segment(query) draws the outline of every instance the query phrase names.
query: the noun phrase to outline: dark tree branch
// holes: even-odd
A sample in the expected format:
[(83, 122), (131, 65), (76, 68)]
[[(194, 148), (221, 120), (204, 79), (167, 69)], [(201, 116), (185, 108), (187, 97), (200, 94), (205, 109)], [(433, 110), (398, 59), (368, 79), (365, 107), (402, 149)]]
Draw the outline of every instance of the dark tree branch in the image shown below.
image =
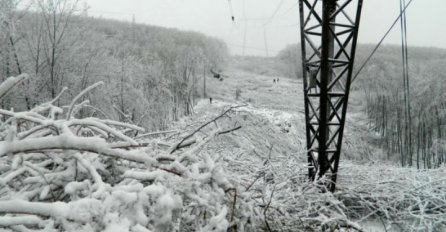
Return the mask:
[[(221, 114), (209, 121), (205, 123), (199, 127), (191, 133), (187, 135), (179, 142), (174, 145), (171, 149), (169, 153), (171, 154), (177, 150), (181, 148), (182, 143), (189, 139), (190, 138), (205, 127), (223, 117), (230, 112), (237, 108), (243, 107), (247, 105), (240, 105), (238, 106), (233, 106), (226, 110)], [(230, 131), (225, 132), (225, 133), (229, 133)], [(240, 128), (236, 128), (239, 129), (242, 127), (240, 125)], [(221, 134), (224, 132), (222, 132), (218, 133)]]

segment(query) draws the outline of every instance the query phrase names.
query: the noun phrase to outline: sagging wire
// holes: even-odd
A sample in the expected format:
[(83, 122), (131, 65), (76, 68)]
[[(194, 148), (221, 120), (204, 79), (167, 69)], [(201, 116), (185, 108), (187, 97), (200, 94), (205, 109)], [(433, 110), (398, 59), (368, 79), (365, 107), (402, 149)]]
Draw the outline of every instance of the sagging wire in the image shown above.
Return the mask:
[(231, 0), (228, 0), (228, 4), (230, 12), (230, 15), (232, 22), (235, 22), (235, 18), (233, 9)]
[(354, 82), (363, 69), (367, 64), (376, 52), (385, 39), (400, 19), (401, 18), (403, 13), (406, 12), (407, 9), (413, 1), (414, 0), (410, 0), (404, 8), (400, 13), (393, 23), (390, 27), (370, 54), (365, 61), (360, 67), (352, 79), (352, 82)]
[(273, 19), (281, 8), (284, 2), (284, 0), (281, 0), (277, 6), (274, 12), (268, 19), (264, 24), (263, 26), (265, 26), (270, 23), (271, 23)]

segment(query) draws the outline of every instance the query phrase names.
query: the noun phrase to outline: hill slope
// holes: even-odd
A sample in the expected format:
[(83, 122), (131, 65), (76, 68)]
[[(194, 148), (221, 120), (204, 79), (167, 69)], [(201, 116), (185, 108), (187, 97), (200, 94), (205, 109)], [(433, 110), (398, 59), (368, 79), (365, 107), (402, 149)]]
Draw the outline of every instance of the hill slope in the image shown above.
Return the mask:
[[(281, 78), (277, 84), (272, 82), (275, 77), (248, 73), (237, 70), (232, 70), (225, 73), (229, 76), (222, 81), (214, 79), (208, 80), (208, 94), (213, 97), (213, 103), (203, 99), (197, 106), (193, 117), (183, 119), (177, 126), (187, 129), (190, 125), (199, 124), (210, 120), (231, 106), (238, 105), (237, 114), (229, 118), (219, 120), (213, 127), (220, 128), (231, 128), (239, 124), (242, 128), (227, 135), (220, 136), (205, 147), (201, 152), (215, 156), (229, 173), (243, 196), (247, 195), (257, 203), (258, 210), (266, 216), (261, 227), (265, 230), (304, 231), (321, 230), (313, 225), (341, 226), (355, 230), (376, 231), (422, 231), (428, 228), (443, 228), (444, 224), (432, 219), (442, 217), (440, 212), (417, 211), (417, 204), (436, 195), (435, 191), (444, 187), (432, 185), (436, 182), (444, 183), (442, 176), (446, 170), (442, 169), (428, 172), (420, 172), (414, 169), (400, 167), (379, 161), (385, 156), (379, 147), (375, 146), (376, 135), (368, 132), (365, 122), (365, 117), (361, 111), (361, 99), (352, 98), (347, 122), (336, 195), (321, 193), (314, 189), (316, 184), (308, 183), (307, 178), (305, 143), (302, 84), (301, 80)], [(241, 89), (239, 100), (235, 101), (235, 92), (237, 88)], [(430, 218), (423, 218), (423, 214), (428, 214)]]

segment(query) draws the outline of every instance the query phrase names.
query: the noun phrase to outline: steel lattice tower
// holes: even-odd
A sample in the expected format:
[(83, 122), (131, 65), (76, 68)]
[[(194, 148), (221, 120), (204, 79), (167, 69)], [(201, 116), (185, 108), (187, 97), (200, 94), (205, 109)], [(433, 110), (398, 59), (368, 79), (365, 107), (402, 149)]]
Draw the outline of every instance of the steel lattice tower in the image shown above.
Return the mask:
[[(309, 170), (309, 176), (311, 180), (325, 176), (331, 180), (328, 188), (334, 193), (336, 181), (346, 117), (349, 93), (351, 83), (362, 4), (362, 0), (299, 0), (300, 14), (301, 44), (304, 86), (304, 92), (306, 123), (306, 130)], [(355, 15), (353, 20), (349, 15)]]

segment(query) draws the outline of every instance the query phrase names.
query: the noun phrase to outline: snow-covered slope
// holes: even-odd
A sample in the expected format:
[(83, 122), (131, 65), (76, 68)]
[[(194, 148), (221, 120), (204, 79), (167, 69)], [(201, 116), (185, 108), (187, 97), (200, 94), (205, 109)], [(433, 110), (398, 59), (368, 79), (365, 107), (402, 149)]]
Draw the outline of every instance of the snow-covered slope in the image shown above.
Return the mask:
[[(206, 146), (202, 152), (218, 156), (240, 191), (255, 201), (264, 217), (264, 222), (261, 227), (265, 230), (297, 231), (318, 230), (324, 228), (315, 226), (325, 224), (326, 228), (341, 226), (355, 230), (376, 231), (433, 231), (444, 227), (443, 222), (435, 221), (442, 216), (439, 212), (421, 212), (418, 205), (432, 197), (439, 197), (439, 202), (446, 203), (446, 197), (435, 193), (444, 187), (430, 184), (437, 182), (444, 185), (446, 181), (440, 177), (446, 173), (444, 169), (427, 172), (422, 172), (381, 161), (385, 156), (380, 148), (373, 145), (375, 136), (368, 132), (361, 109), (361, 101), (352, 96), (347, 123), (336, 194), (320, 193), (307, 180), (303, 104), (302, 81), (282, 78), (276, 83), (272, 82), (276, 77), (252, 75), (234, 70), (223, 82), (216, 80), (207, 85), (213, 99), (212, 105), (208, 100), (201, 101), (195, 109), (195, 115), (179, 124), (190, 125), (198, 121), (204, 121), (213, 115), (217, 115), (225, 108), (236, 105), (243, 105), (235, 116), (220, 121), (214, 127), (229, 127), (236, 124), (243, 127), (227, 135), (220, 136)], [(236, 102), (235, 98), (235, 89), (240, 87), (242, 94)], [(424, 218), (425, 213), (430, 215)]]

